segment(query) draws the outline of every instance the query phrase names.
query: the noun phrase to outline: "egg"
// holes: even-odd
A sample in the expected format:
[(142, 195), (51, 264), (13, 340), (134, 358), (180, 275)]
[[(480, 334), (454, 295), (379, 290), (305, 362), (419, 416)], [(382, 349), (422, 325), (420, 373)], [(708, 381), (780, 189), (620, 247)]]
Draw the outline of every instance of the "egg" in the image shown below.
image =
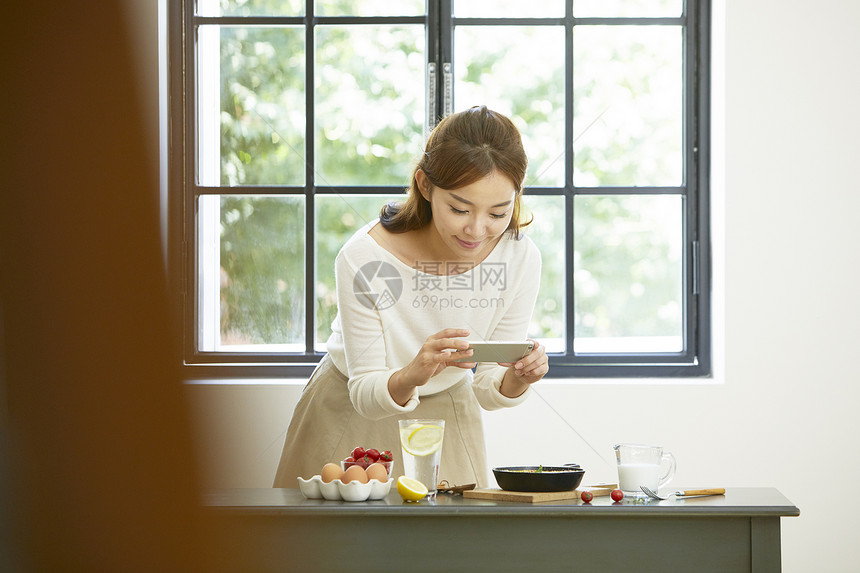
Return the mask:
[(348, 483), (355, 480), (359, 481), (361, 483), (368, 483), (368, 476), (365, 470), (361, 466), (355, 465), (348, 468), (343, 474), (341, 478), (343, 483)]
[(386, 482), (388, 478), (387, 472), (385, 468), (382, 464), (378, 463), (374, 463), (367, 467), (366, 472), (368, 479), (375, 479), (381, 482)]
[(336, 464), (332, 463), (326, 463), (323, 467), (320, 474), (321, 478), (324, 483), (328, 483), (336, 479), (340, 479), (344, 473), (340, 466)]

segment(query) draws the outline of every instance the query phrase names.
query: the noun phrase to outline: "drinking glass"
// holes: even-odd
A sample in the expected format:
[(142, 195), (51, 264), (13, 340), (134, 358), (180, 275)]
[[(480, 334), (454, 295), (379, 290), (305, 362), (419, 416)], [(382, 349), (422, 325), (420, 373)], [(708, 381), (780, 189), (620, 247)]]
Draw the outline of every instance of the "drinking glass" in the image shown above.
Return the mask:
[(427, 488), (429, 497), (435, 497), (437, 486), (444, 432), (445, 421), (441, 419), (405, 419), (398, 421), (400, 434), (405, 476), (420, 482)]

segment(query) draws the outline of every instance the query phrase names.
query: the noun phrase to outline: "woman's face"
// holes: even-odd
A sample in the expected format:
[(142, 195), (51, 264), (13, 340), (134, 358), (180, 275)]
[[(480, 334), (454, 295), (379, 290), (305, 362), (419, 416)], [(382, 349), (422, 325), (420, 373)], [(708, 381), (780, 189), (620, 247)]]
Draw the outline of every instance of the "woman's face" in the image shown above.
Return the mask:
[(512, 215), (516, 191), (514, 184), (504, 175), (495, 170), (487, 176), (469, 185), (453, 190), (448, 190), (432, 186), (424, 173), (419, 170), (417, 174), (419, 187), (424, 197), (431, 203), (432, 217), (432, 224), (444, 245), (450, 250), (453, 258), (466, 260), (481, 261), (492, 249), (496, 241), (507, 229)]

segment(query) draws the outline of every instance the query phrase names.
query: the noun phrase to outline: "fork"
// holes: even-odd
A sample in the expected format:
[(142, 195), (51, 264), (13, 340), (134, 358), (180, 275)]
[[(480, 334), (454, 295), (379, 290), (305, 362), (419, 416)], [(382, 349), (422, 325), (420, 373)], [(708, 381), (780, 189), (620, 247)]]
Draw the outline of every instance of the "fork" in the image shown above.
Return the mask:
[(665, 500), (672, 496), (685, 497), (698, 496), (725, 495), (725, 489), (721, 488), (701, 489), (677, 491), (672, 493), (665, 497), (660, 496), (649, 488), (643, 485), (639, 488), (652, 499)]

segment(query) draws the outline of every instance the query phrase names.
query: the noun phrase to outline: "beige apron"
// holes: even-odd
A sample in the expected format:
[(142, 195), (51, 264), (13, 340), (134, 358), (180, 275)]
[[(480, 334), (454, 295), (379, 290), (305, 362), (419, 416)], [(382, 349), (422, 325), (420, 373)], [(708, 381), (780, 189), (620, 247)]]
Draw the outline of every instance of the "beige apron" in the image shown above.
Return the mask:
[(447, 480), (452, 486), (476, 483), (478, 487), (487, 487), (486, 458), (480, 407), (468, 383), (464, 382), (436, 395), (421, 397), (419, 406), (410, 413), (395, 415), (378, 420), (370, 420), (357, 413), (348, 396), (347, 379), (326, 355), (313, 373), (295, 409), (287, 432), (283, 451), (272, 487), (297, 488), (297, 476), (309, 478), (320, 473), (324, 464), (330, 462), (338, 463), (349, 455), (356, 446), (392, 451), (394, 458), (393, 477), (404, 475), (397, 420), (415, 418), (440, 418), (446, 420), (439, 475), (439, 480)]

